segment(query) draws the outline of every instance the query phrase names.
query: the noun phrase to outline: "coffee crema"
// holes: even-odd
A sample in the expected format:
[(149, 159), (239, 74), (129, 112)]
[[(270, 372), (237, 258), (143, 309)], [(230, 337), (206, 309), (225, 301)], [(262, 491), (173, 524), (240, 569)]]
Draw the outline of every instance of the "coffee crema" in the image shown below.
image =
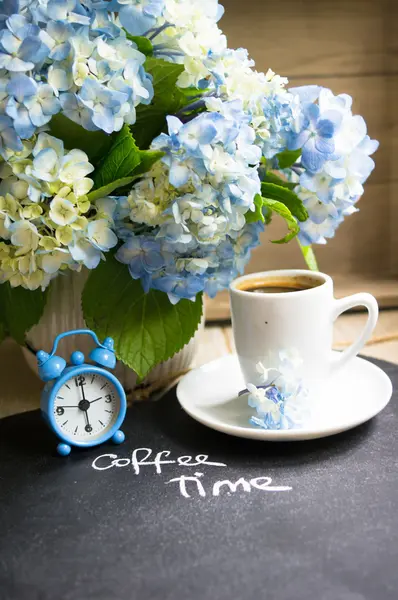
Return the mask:
[(244, 281), (236, 286), (238, 290), (256, 293), (270, 294), (287, 293), (308, 290), (322, 285), (323, 282), (316, 279), (300, 277), (295, 278), (281, 278), (275, 279), (270, 278), (264, 279), (253, 279)]

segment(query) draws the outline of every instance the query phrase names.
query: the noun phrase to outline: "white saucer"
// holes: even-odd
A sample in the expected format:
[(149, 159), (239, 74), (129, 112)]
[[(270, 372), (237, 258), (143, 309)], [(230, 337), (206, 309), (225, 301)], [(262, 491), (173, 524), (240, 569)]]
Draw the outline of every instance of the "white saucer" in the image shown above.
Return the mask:
[(361, 358), (355, 358), (325, 386), (324, 396), (316, 403), (308, 422), (301, 429), (279, 430), (265, 430), (250, 424), (249, 419), (253, 412), (247, 403), (247, 394), (238, 398), (238, 393), (246, 387), (243, 380), (236, 355), (227, 355), (191, 371), (181, 379), (177, 387), (177, 396), (181, 406), (192, 418), (211, 428), (238, 437), (271, 441), (295, 441), (326, 437), (355, 427), (369, 420), (385, 408), (392, 395), (392, 384), (388, 376), (377, 366)]

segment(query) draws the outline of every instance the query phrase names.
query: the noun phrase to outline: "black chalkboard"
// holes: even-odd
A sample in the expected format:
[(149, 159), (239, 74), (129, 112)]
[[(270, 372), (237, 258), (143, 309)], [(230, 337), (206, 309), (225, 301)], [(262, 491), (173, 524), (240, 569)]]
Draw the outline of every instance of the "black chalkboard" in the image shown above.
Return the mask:
[[(237, 439), (209, 430), (190, 419), (179, 407), (173, 389), (162, 401), (135, 405), (129, 411), (125, 426), (128, 441), (120, 448), (110, 445), (85, 451), (74, 451), (67, 460), (54, 455), (55, 441), (37, 411), (0, 420), (0, 600), (373, 600), (396, 600), (398, 596), (398, 438), (397, 393), (384, 412), (368, 424), (338, 436), (309, 442), (274, 444)], [(398, 388), (398, 366), (380, 362)], [(142, 462), (153, 462), (158, 452), (168, 452), (157, 458), (175, 462), (157, 465)], [(112, 467), (112, 457), (97, 457), (111, 453), (125, 460)], [(221, 481), (238, 482), (237, 489)]]

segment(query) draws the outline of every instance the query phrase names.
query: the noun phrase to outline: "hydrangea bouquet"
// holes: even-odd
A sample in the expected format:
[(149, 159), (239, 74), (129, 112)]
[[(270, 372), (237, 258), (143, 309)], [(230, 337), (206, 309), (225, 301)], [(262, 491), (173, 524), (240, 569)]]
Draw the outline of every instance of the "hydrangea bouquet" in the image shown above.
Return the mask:
[(217, 25), (224, 11), (217, 0), (3, 0), (0, 4), (0, 256), (0, 336), (11, 335), (23, 344), (25, 333), (41, 318), (52, 281), (70, 271), (91, 270), (81, 299), (85, 320), (102, 337), (115, 337), (117, 356), (143, 378), (155, 364), (175, 354), (194, 334), (202, 315), (202, 292), (213, 296), (243, 270), (261, 233), (275, 214), (286, 220), (288, 235), (275, 243), (287, 243), (296, 236), (310, 267), (317, 268), (310, 244), (326, 242), (346, 216), (354, 212), (374, 163), (370, 157), (378, 145), (368, 137), (363, 117), (352, 115), (351, 98), (317, 86), (287, 88), (287, 79), (272, 72), (257, 72), (245, 49), (228, 49), (226, 37)]

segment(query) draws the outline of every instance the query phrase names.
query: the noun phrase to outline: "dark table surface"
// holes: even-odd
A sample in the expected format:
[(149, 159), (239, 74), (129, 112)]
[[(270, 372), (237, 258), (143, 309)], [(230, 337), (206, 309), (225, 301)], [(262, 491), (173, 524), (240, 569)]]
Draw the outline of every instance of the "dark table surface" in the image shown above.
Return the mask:
[(74, 452), (65, 460), (54, 455), (55, 441), (36, 411), (0, 420), (0, 600), (364, 600), (398, 600), (398, 539), (397, 412), (398, 366), (375, 360), (392, 378), (395, 391), (388, 408), (370, 422), (344, 434), (319, 440), (283, 444), (249, 441), (225, 436), (197, 424), (180, 409), (173, 389), (161, 401), (138, 404), (130, 408), (124, 427), (128, 439), (120, 448), (110, 445)]

